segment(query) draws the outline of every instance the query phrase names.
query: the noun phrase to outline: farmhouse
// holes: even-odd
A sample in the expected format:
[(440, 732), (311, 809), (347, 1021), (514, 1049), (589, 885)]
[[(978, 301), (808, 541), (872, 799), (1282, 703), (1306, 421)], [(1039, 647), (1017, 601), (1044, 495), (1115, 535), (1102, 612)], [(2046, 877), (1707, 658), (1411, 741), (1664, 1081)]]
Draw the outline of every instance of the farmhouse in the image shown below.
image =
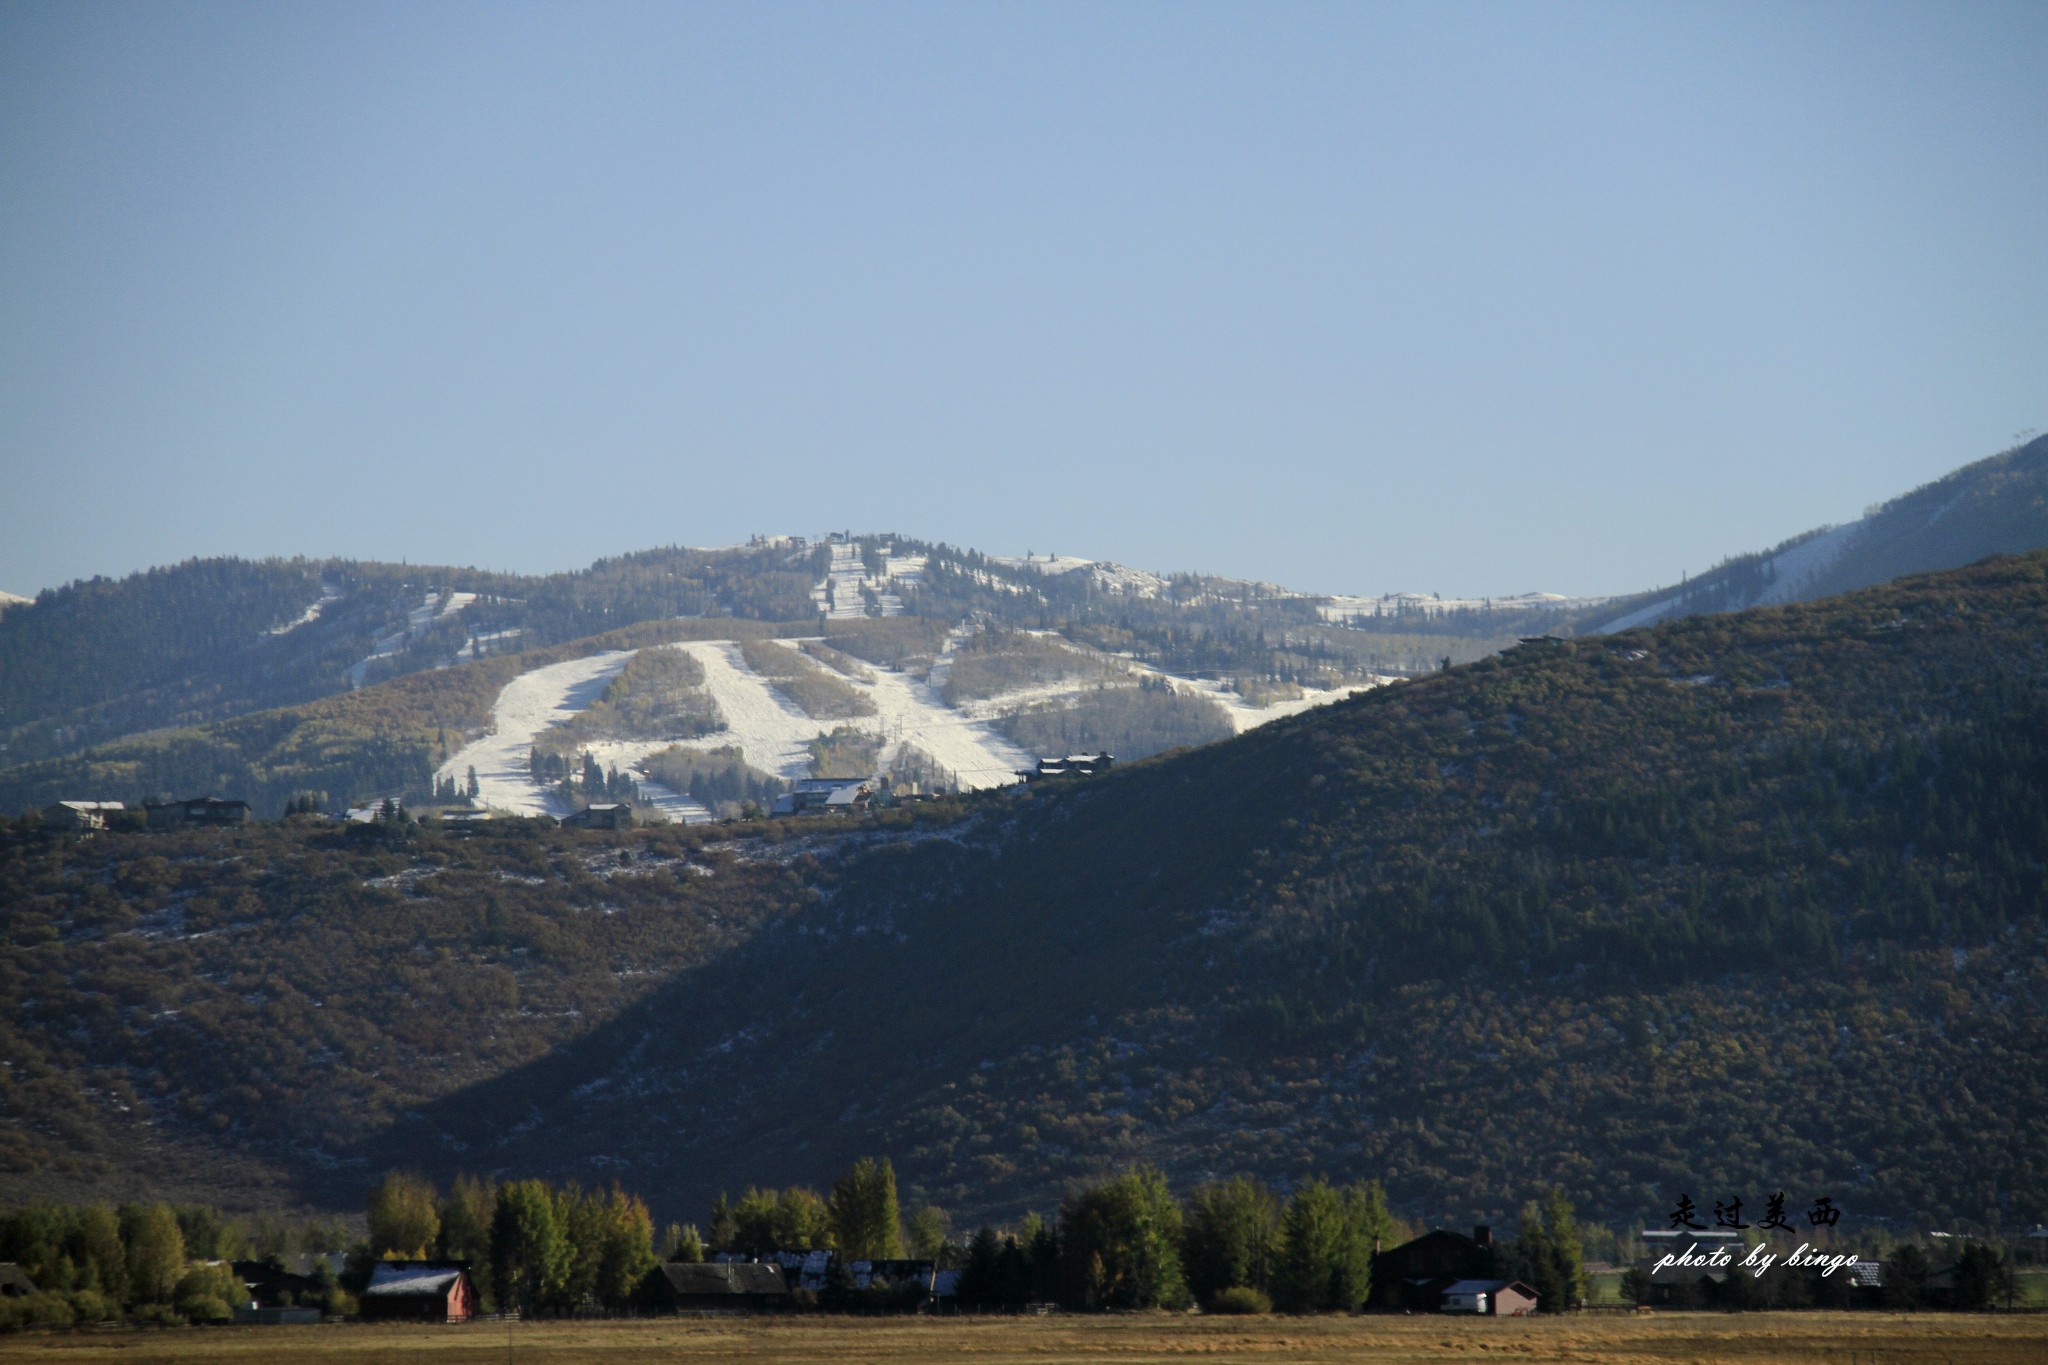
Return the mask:
[(145, 810), (148, 827), (152, 829), (174, 828), (191, 825), (202, 826), (239, 826), (251, 820), (251, 809), (246, 801), (204, 796), (165, 803), (146, 803)]
[(1476, 1226), (1471, 1237), (1443, 1229), (1435, 1230), (1374, 1256), (1368, 1307), (1390, 1311), (1433, 1312), (1441, 1310), (1445, 1293), (1460, 1282), (1489, 1280), (1496, 1274), (1496, 1256), (1489, 1226)]
[(123, 812), (125, 808), (121, 801), (63, 800), (43, 808), (42, 821), (45, 829), (67, 832), (89, 832), (105, 829), (109, 817)]
[(477, 1294), (465, 1263), (446, 1261), (380, 1261), (373, 1269), (371, 1281), (360, 1297), (360, 1316), (365, 1320), (403, 1320), (445, 1322), (466, 1322), (477, 1310)]
[(783, 1307), (789, 1302), (789, 1288), (780, 1265), (745, 1262), (724, 1263), (665, 1263), (652, 1270), (642, 1282), (637, 1296), (643, 1312), (765, 1311)]

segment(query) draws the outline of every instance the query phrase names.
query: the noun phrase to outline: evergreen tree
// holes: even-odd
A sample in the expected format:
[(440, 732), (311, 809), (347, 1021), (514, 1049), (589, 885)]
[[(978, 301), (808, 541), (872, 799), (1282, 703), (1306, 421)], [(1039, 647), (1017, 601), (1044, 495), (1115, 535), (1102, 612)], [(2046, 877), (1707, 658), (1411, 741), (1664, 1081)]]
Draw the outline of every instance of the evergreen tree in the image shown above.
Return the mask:
[(992, 1306), (999, 1302), (1001, 1245), (996, 1232), (989, 1224), (982, 1224), (969, 1241), (957, 1288), (958, 1299), (964, 1306), (981, 1307)]
[(1318, 1178), (1297, 1190), (1281, 1220), (1279, 1256), (1273, 1274), (1273, 1297), (1275, 1305), (1289, 1312), (1354, 1311), (1362, 1305), (1368, 1292), (1372, 1251), (1371, 1228), (1373, 1202), (1366, 1194), (1340, 1191)]
[(1280, 1201), (1265, 1185), (1240, 1175), (1224, 1182), (1199, 1185), (1190, 1195), (1183, 1239), (1184, 1255), (1189, 1288), (1199, 1302), (1208, 1303), (1219, 1290), (1232, 1287), (1268, 1288), (1280, 1220)]
[(1573, 1311), (1584, 1297), (1585, 1283), (1582, 1240), (1572, 1207), (1561, 1188), (1552, 1188), (1541, 1203), (1526, 1203), (1520, 1215), (1517, 1243), (1509, 1259), (1510, 1269), (1537, 1291), (1539, 1312)]

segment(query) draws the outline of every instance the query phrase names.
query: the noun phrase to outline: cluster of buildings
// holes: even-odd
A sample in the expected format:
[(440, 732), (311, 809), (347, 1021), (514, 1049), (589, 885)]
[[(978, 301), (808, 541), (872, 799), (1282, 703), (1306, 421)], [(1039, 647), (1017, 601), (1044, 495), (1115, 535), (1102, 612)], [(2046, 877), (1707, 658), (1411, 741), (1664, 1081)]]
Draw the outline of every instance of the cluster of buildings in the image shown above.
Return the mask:
[(1017, 775), (1028, 783), (1047, 779), (1074, 776), (1093, 776), (1109, 771), (1115, 763), (1114, 755), (1105, 752), (1094, 754), (1080, 754), (1054, 758), (1041, 758), (1032, 770), (1020, 770)]
[[(142, 808), (148, 829), (165, 829), (187, 827), (231, 827), (248, 823), (253, 816), (248, 802), (203, 796), (181, 800), (145, 803)], [(106, 829), (110, 821), (124, 815), (128, 808), (120, 801), (84, 800), (60, 800), (41, 810), (43, 828), (53, 831), (87, 833)]]
[[(635, 1294), (635, 1306), (643, 1312), (764, 1312), (788, 1307), (796, 1291), (825, 1292), (840, 1264), (837, 1252), (819, 1252), (777, 1253), (754, 1259), (726, 1256), (709, 1263), (664, 1262), (648, 1273)], [(479, 1295), (467, 1263), (458, 1261), (389, 1260), (377, 1262), (358, 1301), (361, 1319), (460, 1323), (479, 1313)], [(955, 1297), (959, 1272), (938, 1269), (934, 1261), (909, 1259), (846, 1261), (844, 1283), (857, 1290), (894, 1292), (910, 1305), (945, 1303)], [(272, 1271), (262, 1284), (246, 1278), (252, 1294), (248, 1320), (297, 1320), (273, 1316), (288, 1312), (296, 1277)]]

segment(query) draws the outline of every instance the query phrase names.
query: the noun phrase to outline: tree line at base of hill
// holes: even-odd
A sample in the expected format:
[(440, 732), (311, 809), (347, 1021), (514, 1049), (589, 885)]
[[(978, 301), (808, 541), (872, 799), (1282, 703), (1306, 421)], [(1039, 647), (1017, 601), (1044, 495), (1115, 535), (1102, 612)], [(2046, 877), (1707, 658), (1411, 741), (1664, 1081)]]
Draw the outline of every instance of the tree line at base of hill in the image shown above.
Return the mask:
[[(257, 1262), (282, 1271), (293, 1251), (320, 1253), (299, 1302), (331, 1314), (351, 1313), (378, 1260), (441, 1260), (468, 1265), (486, 1311), (515, 1311), (531, 1318), (630, 1311), (657, 1263), (835, 1251), (825, 1293), (797, 1292), (796, 1306), (865, 1310), (914, 1307), (910, 1297), (853, 1289), (849, 1263), (913, 1257), (957, 1272), (956, 1303), (969, 1311), (1004, 1311), (1047, 1302), (1075, 1311), (1196, 1308), (1217, 1314), (1356, 1312), (1373, 1297), (1379, 1257), (1415, 1232), (1389, 1210), (1379, 1184), (1307, 1180), (1285, 1195), (1245, 1175), (1199, 1184), (1177, 1199), (1161, 1171), (1140, 1166), (1070, 1191), (1051, 1219), (1032, 1212), (1005, 1230), (984, 1224), (962, 1243), (951, 1239), (944, 1211), (924, 1205), (904, 1217), (890, 1160), (862, 1157), (823, 1194), (809, 1188), (748, 1189), (736, 1200), (716, 1198), (706, 1228), (672, 1224), (658, 1236), (645, 1202), (620, 1188), (584, 1191), (576, 1183), (457, 1177), (445, 1191), (413, 1173), (388, 1172), (368, 1192), (365, 1237), (351, 1242), (335, 1222), (229, 1218), (210, 1206), (33, 1204), (0, 1216), (0, 1254), (34, 1279), (37, 1293), (0, 1302), (0, 1330), (118, 1320), (166, 1324), (225, 1320), (249, 1296), (235, 1263)], [(1528, 1284), (1543, 1312), (1575, 1310), (1587, 1297), (1586, 1246), (1613, 1241), (1605, 1230), (1582, 1227), (1562, 1191), (1524, 1204), (1514, 1237), (1481, 1252), (1496, 1278)], [(1884, 1257), (1885, 1307), (1995, 1308), (2012, 1301), (2013, 1259), (1979, 1242), (1955, 1246), (1953, 1267), (1935, 1267), (1919, 1244), (1899, 1243)], [(1714, 1287), (1680, 1286), (1674, 1303), (1737, 1309), (1847, 1306), (1848, 1280), (1780, 1267), (1764, 1277), (1732, 1273)], [(1622, 1279), (1625, 1299), (1651, 1302), (1653, 1281), (1639, 1268)], [(339, 1274), (323, 1253), (348, 1252)]]

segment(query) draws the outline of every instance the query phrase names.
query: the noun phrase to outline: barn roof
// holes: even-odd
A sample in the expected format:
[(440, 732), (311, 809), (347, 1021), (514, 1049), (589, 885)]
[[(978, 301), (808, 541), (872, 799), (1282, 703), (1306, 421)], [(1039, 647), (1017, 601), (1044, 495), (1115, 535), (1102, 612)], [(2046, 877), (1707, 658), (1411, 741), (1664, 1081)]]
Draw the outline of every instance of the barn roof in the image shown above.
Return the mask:
[(364, 1292), (368, 1296), (388, 1297), (421, 1296), (445, 1297), (455, 1282), (467, 1269), (459, 1264), (440, 1262), (407, 1263), (381, 1262), (374, 1267), (371, 1282)]
[(741, 1262), (725, 1263), (676, 1263), (663, 1263), (658, 1269), (678, 1295), (786, 1294), (787, 1286), (780, 1267), (775, 1265)]

